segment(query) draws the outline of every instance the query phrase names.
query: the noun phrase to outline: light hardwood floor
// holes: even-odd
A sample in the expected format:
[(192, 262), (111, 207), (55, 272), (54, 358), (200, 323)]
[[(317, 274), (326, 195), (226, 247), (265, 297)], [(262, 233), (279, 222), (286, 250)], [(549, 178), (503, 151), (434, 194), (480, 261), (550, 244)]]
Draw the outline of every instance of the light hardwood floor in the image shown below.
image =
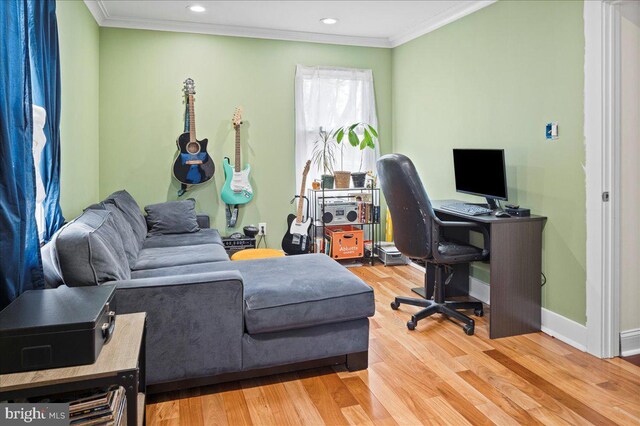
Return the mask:
[(477, 319), (475, 336), (466, 336), (458, 325), (437, 317), (421, 321), (415, 331), (408, 331), (405, 324), (415, 307), (401, 306), (400, 311), (392, 311), (388, 305), (395, 295), (412, 295), (410, 288), (422, 284), (422, 274), (409, 266), (387, 268), (378, 266), (350, 269), (375, 289), (376, 314), (371, 320), (369, 366), (367, 370), (350, 373), (343, 369), (324, 368), (153, 396), (147, 408), (148, 425), (287, 425), (291, 424), (328, 425), (355, 424), (359, 425), (484, 424), (640, 425), (640, 368), (620, 359), (599, 360), (542, 333), (492, 340), (488, 338), (488, 317)]

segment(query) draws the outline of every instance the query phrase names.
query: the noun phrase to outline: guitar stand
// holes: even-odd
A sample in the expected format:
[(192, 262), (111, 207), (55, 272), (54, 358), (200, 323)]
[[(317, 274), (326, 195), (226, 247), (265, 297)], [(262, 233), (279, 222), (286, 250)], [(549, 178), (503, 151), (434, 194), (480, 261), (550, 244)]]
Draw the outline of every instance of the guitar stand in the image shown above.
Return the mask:
[[(309, 211), (310, 207), (309, 204), (309, 200), (307, 196), (302, 196), (302, 198), (304, 198), (306, 202), (306, 217), (309, 217)], [(300, 198), (300, 195), (295, 195), (293, 199), (290, 202), (290, 204), (293, 204), (297, 198)]]
[(236, 226), (238, 215), (238, 205), (227, 205), (226, 211), (227, 227), (232, 228)]

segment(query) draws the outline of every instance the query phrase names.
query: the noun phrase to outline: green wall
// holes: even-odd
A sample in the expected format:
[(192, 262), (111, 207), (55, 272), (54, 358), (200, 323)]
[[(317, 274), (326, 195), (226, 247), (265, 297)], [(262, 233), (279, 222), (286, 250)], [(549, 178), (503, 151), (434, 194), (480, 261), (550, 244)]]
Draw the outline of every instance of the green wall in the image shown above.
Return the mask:
[[(213, 181), (189, 192), (197, 200), (199, 211), (211, 214), (214, 226), (226, 233), (223, 207), (218, 194), (224, 180), (220, 165), (223, 156), (233, 156), (233, 133), (229, 122), (235, 105), (245, 106), (242, 156), (252, 164), (256, 199), (241, 209), (240, 225), (267, 221), (269, 246), (277, 247), (284, 229), (285, 215), (294, 209), (288, 204), (294, 192), (293, 150), (294, 142), (294, 72), (296, 64), (372, 68), (375, 77), (382, 152), (403, 152), (414, 159), (432, 198), (478, 199), (455, 193), (451, 157), (452, 147), (493, 147), (506, 149), (510, 200), (549, 218), (544, 231), (543, 269), (549, 282), (543, 289), (543, 305), (548, 309), (585, 324), (585, 248), (586, 244), (583, 127), (583, 3), (579, 1), (533, 2), (499, 2), (392, 50), (164, 32), (98, 28), (83, 2), (58, 1), (63, 91), (62, 135), (62, 208), (69, 219), (85, 206), (123, 187), (129, 190), (142, 205), (175, 199), (178, 186), (169, 172), (175, 153), (175, 139), (182, 129), (181, 82), (188, 76), (196, 79), (196, 108), (198, 136), (208, 138), (218, 170)], [(559, 121), (561, 138), (553, 143), (544, 140), (544, 124), (549, 121)], [(479, 263), (472, 268), (475, 276), (489, 281), (487, 266)]]
[[(543, 306), (580, 323), (585, 324), (585, 261), (586, 233), (583, 119), (583, 68), (584, 64), (583, 3), (578, 1), (557, 2), (501, 1), (393, 50), (393, 150), (413, 158), (431, 197), (435, 199), (453, 198), (478, 201), (478, 197), (470, 197), (455, 193), (451, 148), (505, 148), (510, 201), (532, 209), (533, 213), (548, 216), (543, 239), (543, 270), (548, 280), (543, 289)], [(545, 123), (558, 120), (560, 138), (556, 141), (545, 141)], [(474, 275), (487, 280), (486, 264), (474, 266)]]
[(62, 104), (61, 109), (61, 205), (65, 218), (70, 219), (81, 213), (84, 207), (97, 201), (99, 196), (99, 123), (98, 105), (99, 99), (99, 27), (82, 1), (57, 1), (57, 10), (61, 71)]
[(194, 189), (184, 196), (197, 199), (197, 210), (211, 214), (213, 224), (224, 234), (228, 233), (220, 190), (224, 182), (221, 164), (224, 156), (234, 156), (234, 135), (231, 125), (231, 117), (237, 104), (244, 107), (244, 125), (242, 129), (242, 161), (252, 164), (252, 184), (256, 193), (254, 200), (241, 208), (238, 230), (247, 224), (267, 223), (267, 239), (270, 246), (278, 247), (285, 231), (287, 214), (296, 210), (288, 203), (299, 189), (295, 187), (294, 154), (294, 76), (296, 64), (371, 68), (374, 74), (382, 152), (389, 152), (391, 143), (391, 50), (380, 49), (153, 31), (100, 28), (100, 197), (125, 187), (142, 205), (177, 199), (178, 184), (172, 177), (170, 168), (176, 153), (175, 139), (183, 128), (182, 81), (191, 76), (196, 82), (196, 124), (198, 138), (208, 138), (210, 150), (216, 164), (214, 180)]

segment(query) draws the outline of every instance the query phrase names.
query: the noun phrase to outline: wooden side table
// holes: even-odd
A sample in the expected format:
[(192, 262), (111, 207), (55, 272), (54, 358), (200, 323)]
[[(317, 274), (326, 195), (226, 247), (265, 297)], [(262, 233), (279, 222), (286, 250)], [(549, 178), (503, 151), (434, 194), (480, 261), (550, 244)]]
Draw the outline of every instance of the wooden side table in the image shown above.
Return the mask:
[(125, 389), (127, 401), (127, 425), (143, 425), (145, 420), (145, 345), (146, 313), (134, 313), (132, 314), (117, 315), (115, 330), (111, 339), (102, 349), (94, 364), (0, 375), (0, 401), (51, 395), (68, 392), (80, 391), (98, 387), (121, 386)]

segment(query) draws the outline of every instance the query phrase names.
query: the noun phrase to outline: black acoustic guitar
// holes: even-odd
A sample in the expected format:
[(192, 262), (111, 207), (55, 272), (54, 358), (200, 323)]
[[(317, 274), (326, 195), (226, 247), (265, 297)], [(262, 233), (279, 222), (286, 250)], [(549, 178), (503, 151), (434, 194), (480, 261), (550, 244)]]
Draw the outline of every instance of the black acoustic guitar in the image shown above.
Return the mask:
[(307, 175), (309, 171), (311, 161), (309, 160), (306, 164), (303, 172), (303, 176), (298, 203), (297, 215), (292, 214), (288, 215), (287, 222), (287, 231), (282, 240), (282, 248), (285, 253), (292, 255), (308, 253), (310, 251), (311, 241), (310, 231), (311, 221), (310, 217), (303, 221), (304, 190), (305, 191)]
[(191, 78), (185, 79), (183, 91), (185, 95), (188, 108), (189, 127), (189, 131), (181, 134), (178, 138), (176, 142), (179, 152), (175, 159), (173, 167), (173, 176), (184, 185), (198, 185), (206, 182), (213, 177), (215, 170), (215, 165), (207, 150), (208, 139), (196, 140), (196, 133), (194, 104), (195, 86), (194, 82)]

